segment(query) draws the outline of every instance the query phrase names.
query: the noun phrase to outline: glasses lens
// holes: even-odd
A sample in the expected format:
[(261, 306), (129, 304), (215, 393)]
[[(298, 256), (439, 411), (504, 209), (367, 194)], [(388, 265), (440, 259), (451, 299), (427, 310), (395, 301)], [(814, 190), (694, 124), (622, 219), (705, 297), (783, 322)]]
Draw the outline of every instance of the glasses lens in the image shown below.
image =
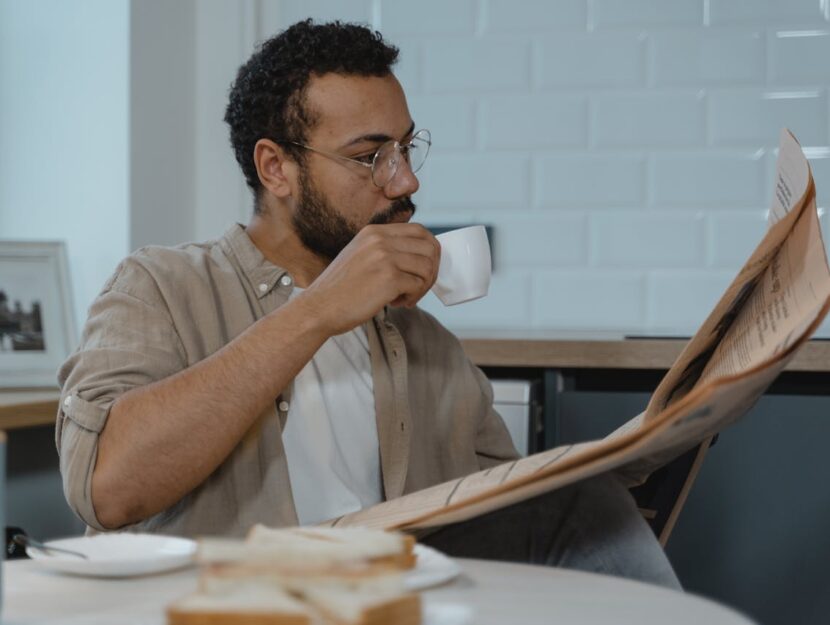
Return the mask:
[(395, 141), (390, 141), (382, 145), (375, 154), (372, 173), (373, 183), (380, 187), (384, 187), (390, 182), (397, 172), (401, 159), (405, 158), (408, 162), (412, 172), (418, 172), (425, 162), (431, 143), (431, 136), (428, 130), (422, 129), (416, 133), (408, 144), (402, 146)]
[(423, 165), (427, 157), (431, 143), (431, 138), (428, 130), (424, 129), (419, 131), (415, 134), (408, 147), (407, 156), (412, 172), (414, 173), (419, 171)]
[(375, 184), (380, 187), (384, 187), (392, 178), (397, 170), (401, 155), (399, 150), (395, 141), (389, 141), (381, 146), (376, 153), (373, 162), (372, 177)]

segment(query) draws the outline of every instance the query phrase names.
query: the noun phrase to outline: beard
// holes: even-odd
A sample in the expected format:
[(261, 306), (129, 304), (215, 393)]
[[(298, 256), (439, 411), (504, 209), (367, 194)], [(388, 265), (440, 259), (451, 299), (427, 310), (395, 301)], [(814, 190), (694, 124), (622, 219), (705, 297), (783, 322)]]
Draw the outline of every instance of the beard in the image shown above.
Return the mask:
[[(292, 224), (304, 246), (318, 256), (330, 262), (338, 255), (359, 232), (361, 226), (352, 223), (336, 211), (303, 171), (300, 176), (300, 196), (298, 205), (292, 216)], [(400, 215), (406, 213), (415, 214), (416, 207), (410, 197), (402, 197), (392, 202), (388, 207), (371, 218), (368, 224), (387, 224)]]

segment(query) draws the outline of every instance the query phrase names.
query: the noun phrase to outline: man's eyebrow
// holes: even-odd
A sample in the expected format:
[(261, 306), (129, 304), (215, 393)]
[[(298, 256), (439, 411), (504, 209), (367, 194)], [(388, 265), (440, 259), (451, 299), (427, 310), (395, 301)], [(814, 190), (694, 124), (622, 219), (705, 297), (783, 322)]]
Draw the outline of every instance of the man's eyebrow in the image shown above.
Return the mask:
[[(383, 143), (395, 139), (395, 138), (385, 134), (378, 133), (376, 134), (372, 134), (362, 135), (353, 139), (344, 145), (343, 147), (348, 147), (357, 143), (366, 142)], [(399, 141), (408, 136), (415, 130), (415, 124), (414, 120), (405, 134), (401, 138), (397, 139)]]

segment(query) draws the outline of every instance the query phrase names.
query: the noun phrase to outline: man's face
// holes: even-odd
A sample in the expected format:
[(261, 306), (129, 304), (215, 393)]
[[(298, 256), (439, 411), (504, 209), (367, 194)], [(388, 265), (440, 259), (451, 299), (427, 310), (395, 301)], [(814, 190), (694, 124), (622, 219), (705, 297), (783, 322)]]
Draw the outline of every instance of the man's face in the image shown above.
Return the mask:
[[(415, 206), (410, 197), (418, 188), (417, 180), (406, 163), (401, 163), (393, 179), (383, 189), (373, 184), (370, 168), (306, 150), (304, 163), (300, 169), (296, 202), (292, 222), (298, 236), (307, 249), (330, 261), (347, 245), (360, 229), (371, 223), (377, 224), (408, 221), (415, 212)], [(375, 151), (387, 140), (409, 141), (414, 129), (402, 89), (394, 77), (363, 77), (329, 74), (311, 79), (307, 92), (306, 105), (318, 121), (307, 135), (307, 144), (314, 148), (347, 157), (370, 161)]]
[[(292, 224), (304, 246), (319, 256), (331, 261), (338, 255), (358, 232), (363, 225), (353, 223), (336, 210), (323, 194), (316, 188), (306, 172), (302, 171), (300, 175), (300, 195), (297, 208), (292, 215)], [(409, 196), (396, 199), (385, 209), (372, 216), (368, 223), (383, 224), (407, 220), (414, 214), (416, 207)]]

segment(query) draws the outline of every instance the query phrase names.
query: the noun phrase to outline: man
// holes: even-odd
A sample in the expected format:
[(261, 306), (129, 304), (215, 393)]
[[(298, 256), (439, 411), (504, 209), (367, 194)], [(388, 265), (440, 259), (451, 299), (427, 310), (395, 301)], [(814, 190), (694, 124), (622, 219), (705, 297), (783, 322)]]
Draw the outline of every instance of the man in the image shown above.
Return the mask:
[[(235, 226), (216, 242), (139, 250), (121, 263), (92, 306), (80, 346), (58, 373), (63, 391), (56, 435), (66, 496), (75, 511), (93, 530), (127, 529), (189, 535), (210, 534), (240, 535), (258, 521), (272, 526), (315, 523), (514, 458), (516, 454), (501, 418), (493, 411), (491, 388), (482, 373), (467, 360), (457, 340), (430, 316), (414, 307), (435, 281), (441, 249), (428, 230), (412, 222), (418, 171), (430, 146), (429, 132), (416, 130), (402, 88), (391, 72), (398, 51), (366, 28), (337, 23), (318, 26), (306, 20), (266, 42), (238, 72), (226, 113), (236, 157), (255, 198), (255, 212), (247, 227)], [(608, 475), (542, 498), (435, 532), (425, 539), (453, 554), (539, 561), (627, 575), (677, 586), (672, 570), (625, 489)]]

